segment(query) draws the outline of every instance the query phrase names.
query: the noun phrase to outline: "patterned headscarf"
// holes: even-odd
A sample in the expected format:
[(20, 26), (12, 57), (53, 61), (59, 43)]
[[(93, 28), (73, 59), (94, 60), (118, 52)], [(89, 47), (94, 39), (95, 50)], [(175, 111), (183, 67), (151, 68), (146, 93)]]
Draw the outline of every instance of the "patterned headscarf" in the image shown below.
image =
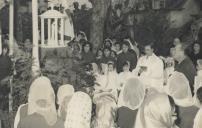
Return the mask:
[(65, 124), (65, 128), (90, 128), (91, 119), (92, 103), (91, 99), (89, 95), (83, 92), (75, 92), (68, 105), (67, 114)]

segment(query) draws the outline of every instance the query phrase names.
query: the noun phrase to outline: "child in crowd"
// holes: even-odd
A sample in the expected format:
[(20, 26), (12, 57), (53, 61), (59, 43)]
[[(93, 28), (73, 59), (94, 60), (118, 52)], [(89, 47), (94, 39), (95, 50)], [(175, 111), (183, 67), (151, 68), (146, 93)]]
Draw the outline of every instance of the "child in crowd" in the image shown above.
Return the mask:
[(130, 63), (131, 62), (127, 61), (123, 64), (123, 72), (119, 73), (119, 85), (120, 85), (119, 89), (123, 88), (124, 83), (126, 82), (128, 78), (132, 77), (132, 72), (128, 69), (130, 69)]
[(113, 49), (116, 53), (118, 55), (122, 52), (121, 47), (121, 46), (120, 42), (116, 42), (115, 44), (115, 48)]
[(111, 56), (111, 49), (107, 47), (105, 49), (104, 47), (103, 53), (104, 53), (102, 61), (102, 63), (106, 64), (110, 61), (115, 61)]

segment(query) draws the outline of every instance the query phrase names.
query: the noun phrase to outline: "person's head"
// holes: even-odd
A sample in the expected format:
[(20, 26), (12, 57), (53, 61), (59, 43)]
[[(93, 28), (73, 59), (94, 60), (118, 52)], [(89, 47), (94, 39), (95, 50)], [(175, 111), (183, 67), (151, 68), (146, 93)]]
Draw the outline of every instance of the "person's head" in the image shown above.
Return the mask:
[[(57, 104), (59, 105), (59, 109), (58, 113), (59, 111), (58, 115), (61, 117), (64, 112), (66, 112), (66, 109), (68, 104), (71, 99), (71, 98), (74, 93), (74, 89), (72, 85), (70, 85), (66, 84), (68, 85), (63, 85), (59, 87), (57, 94)], [(63, 115), (65, 116), (67, 115)], [(66, 117), (62, 117), (64, 118)]]
[(144, 48), (145, 55), (150, 56), (154, 53), (154, 44), (152, 43), (145, 45)]
[(76, 44), (73, 44), (73, 50), (77, 52), (80, 52), (80, 47), (78, 43), (74, 43)]
[(59, 87), (57, 94), (57, 104), (60, 106), (66, 106), (64, 105), (69, 103), (67, 102), (69, 102), (71, 98), (74, 93), (74, 87), (72, 85), (66, 84), (68, 85), (63, 85)]
[(104, 43), (104, 47), (106, 47), (111, 48), (112, 46), (112, 40), (108, 39), (105, 39)]
[(111, 51), (111, 56), (112, 58), (116, 58), (117, 56), (115, 51)]
[(201, 47), (199, 43), (195, 42), (193, 45), (193, 52), (196, 53), (200, 53)]
[(130, 45), (128, 41), (123, 41), (122, 48), (123, 53), (127, 53), (130, 47)]
[(108, 67), (108, 72), (110, 72), (114, 71), (114, 62), (110, 61), (107, 63)]
[(86, 41), (83, 45), (83, 50), (82, 48), (83, 52), (87, 53), (91, 51), (92, 49), (92, 47), (90, 43)]
[(74, 2), (73, 5), (75, 10), (79, 9), (79, 3), (78, 2)]
[(111, 49), (106, 47), (106, 49), (105, 47), (103, 51), (104, 53), (104, 57), (110, 57)]
[[(51, 125), (53, 125), (57, 120), (57, 115), (55, 103), (55, 94), (51, 84), (50, 80), (46, 77), (41, 76), (41, 77), (36, 78), (32, 83), (30, 87), (28, 98), (28, 115), (30, 115), (34, 113), (37, 113), (43, 116), (48, 124)], [(44, 92), (45, 90), (45, 94)]]
[(196, 96), (197, 94), (197, 98), (201, 105), (202, 103), (202, 87), (200, 87), (197, 91)]
[(202, 70), (202, 59), (198, 59), (197, 62), (197, 70), (199, 70), (197, 71)]
[(124, 84), (122, 92), (122, 95), (119, 96), (123, 98), (123, 106), (125, 106), (131, 109), (131, 110), (135, 110), (139, 108), (142, 104), (144, 100), (146, 91), (144, 90), (146, 89), (142, 80), (136, 77), (132, 77), (128, 78)]
[(167, 92), (174, 100), (176, 105), (183, 106), (181, 107), (186, 107), (192, 104), (192, 92), (190, 88), (189, 82), (186, 76), (182, 73), (176, 71), (174, 72), (173, 73), (168, 80), (168, 92)]
[(176, 45), (181, 43), (180, 39), (179, 38), (175, 38), (173, 43), (176, 47)]
[(5, 56), (9, 54), (9, 49), (8, 45), (3, 45), (2, 48), (2, 55)]
[(117, 52), (121, 50), (121, 44), (118, 42), (116, 42), (115, 45), (115, 49)]
[(185, 57), (185, 51), (187, 47), (188, 46), (182, 43), (178, 44), (177, 44), (174, 49), (173, 54), (173, 58), (177, 61), (179, 62), (180, 61)]
[(27, 44), (31, 44), (31, 40), (29, 39), (25, 39), (24, 43)]
[(84, 5), (81, 5), (81, 10), (86, 10), (87, 9), (86, 4), (82, 4)]
[(103, 53), (102, 49), (98, 49), (96, 56), (97, 57), (103, 57)]
[(130, 63), (131, 62), (128, 61), (124, 62), (123, 67), (123, 72), (128, 72), (130, 68)]
[(86, 42), (87, 38), (85, 32), (81, 31), (79, 31), (77, 35), (78, 40), (81, 41), (79, 40), (84, 39)]
[(79, 91), (77, 92), (75, 92), (70, 101), (68, 105), (67, 114), (66, 119), (64, 125), (67, 126), (69, 127), (67, 128), (88, 128), (90, 127), (91, 117), (92, 105), (92, 101), (89, 95), (86, 93)]

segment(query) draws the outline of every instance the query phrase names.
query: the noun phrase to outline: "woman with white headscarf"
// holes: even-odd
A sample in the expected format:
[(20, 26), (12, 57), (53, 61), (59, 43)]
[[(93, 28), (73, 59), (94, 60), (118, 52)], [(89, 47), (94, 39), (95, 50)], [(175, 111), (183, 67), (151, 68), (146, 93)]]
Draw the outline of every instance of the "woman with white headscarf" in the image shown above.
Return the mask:
[(58, 111), (58, 115), (64, 122), (66, 117), (67, 106), (69, 102), (70, 101), (72, 96), (74, 93), (74, 89), (72, 85), (70, 85), (66, 84), (68, 85), (63, 85), (59, 87), (57, 94), (57, 103), (59, 106)]
[(65, 128), (90, 128), (91, 116), (92, 107), (92, 103), (91, 99), (89, 95), (83, 92), (77, 92), (75, 93), (74, 93), (68, 105), (67, 114), (65, 124)]
[(144, 99), (145, 95), (145, 88), (141, 81), (137, 78), (133, 77), (129, 78), (128, 78), (124, 84), (124, 86), (121, 90), (120, 95), (118, 101), (118, 122), (117, 122), (120, 128), (133, 128), (135, 122), (137, 111), (141, 105)]
[(95, 93), (106, 92), (108, 92), (114, 95), (114, 96), (117, 100), (118, 92), (117, 93), (118, 84), (118, 75), (115, 69), (115, 67), (114, 62), (110, 61), (106, 64), (102, 64), (102, 69), (104, 73), (105, 74), (98, 75), (96, 78), (96, 82), (98, 86), (95, 86)]
[(54, 91), (51, 85), (51, 83), (49, 79), (45, 77), (40, 77), (36, 79), (35, 79), (30, 88), (28, 98), (28, 116), (21, 120), (20, 121), (18, 125), (18, 128), (60, 128), (64, 128), (64, 126), (62, 122), (57, 118), (57, 114), (55, 104), (55, 96)]
[(168, 96), (165, 94), (160, 93), (153, 89), (148, 90), (148, 91), (144, 101), (139, 110), (137, 115), (136, 122), (134, 128), (177, 128), (176, 124), (175, 126), (176, 115), (174, 105), (171, 105), (171, 103)]
[(186, 78), (184, 74), (175, 71), (169, 79), (168, 78), (167, 92), (174, 100), (179, 110), (178, 113), (180, 121), (176, 123), (180, 126), (178, 127), (187, 128), (191, 128), (193, 125), (193, 120), (195, 116), (198, 109), (198, 108), (194, 106), (194, 99), (192, 96), (191, 90), (190, 88), (188, 79)]

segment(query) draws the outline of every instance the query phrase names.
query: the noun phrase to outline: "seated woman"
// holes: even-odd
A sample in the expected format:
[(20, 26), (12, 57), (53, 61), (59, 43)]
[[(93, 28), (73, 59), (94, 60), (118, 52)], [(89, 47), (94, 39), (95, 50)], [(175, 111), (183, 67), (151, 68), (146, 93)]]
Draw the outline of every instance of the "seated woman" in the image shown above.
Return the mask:
[(198, 110), (199, 109), (195, 106), (194, 105), (194, 98), (192, 97), (191, 90), (190, 88), (188, 79), (186, 78), (184, 74), (175, 71), (169, 79), (168, 82), (167, 93), (174, 99), (175, 103), (177, 106), (178, 110), (179, 120), (177, 123), (177, 125), (181, 128), (190, 128), (192, 127), (194, 122), (194, 118)]
[[(145, 88), (141, 81), (137, 78), (132, 77), (128, 79), (124, 82), (124, 85), (122, 89), (121, 90), (118, 101), (118, 109), (117, 114), (118, 118), (117, 122), (119, 127), (122, 128), (134, 128), (137, 112), (144, 99), (145, 95)], [(137, 128), (139, 128), (138, 126)]]
[(118, 74), (117, 74), (115, 69), (114, 62), (110, 61), (109, 61), (107, 65), (103, 64), (105, 65), (102, 65), (103, 72), (104, 74), (102, 75), (101, 73), (98, 77), (97, 75), (96, 82), (98, 86), (95, 86), (95, 93), (106, 92), (112, 93), (114, 96), (115, 97), (117, 98), (118, 93), (117, 95), (118, 81)]
[(111, 49), (107, 47), (103, 49), (103, 54), (104, 52), (103, 57), (101, 62), (104, 64), (106, 64), (110, 61), (111, 61), (115, 62), (115, 58), (112, 58), (111, 55)]
[[(55, 96), (54, 91), (51, 85), (51, 83), (49, 79), (45, 77), (40, 77), (36, 79), (35, 79), (30, 88), (29, 94), (28, 97), (28, 107), (27, 111), (28, 115), (25, 118), (21, 119), (17, 127), (18, 128), (60, 128), (64, 128), (64, 126), (63, 122), (58, 119), (55, 105)], [(45, 90), (45, 94), (44, 92)]]
[(197, 65), (197, 61), (198, 59), (202, 59), (202, 54), (201, 45), (199, 43), (195, 42), (194, 44), (193, 42), (192, 49), (192, 50), (189, 56), (190, 58), (193, 62), (195, 66)]
[(79, 92), (81, 91), (74, 93), (67, 107), (68, 107), (67, 112), (65, 123), (65, 128), (90, 128), (91, 119), (92, 103), (91, 99), (89, 95), (83, 92)]
[(62, 119), (64, 121), (65, 121), (66, 115), (67, 109), (66, 111), (67, 107), (67, 106), (69, 102), (70, 101), (72, 96), (74, 93), (74, 89), (72, 85), (63, 85), (59, 87), (57, 94), (57, 104), (59, 105), (58, 112), (58, 117)]
[(177, 118), (175, 111), (175, 107), (173, 100), (169, 99), (168, 95), (161, 93), (157, 92), (156, 90), (150, 89), (147, 93), (143, 103), (140, 108), (137, 115), (135, 126), (134, 128), (179, 128), (175, 125), (175, 121)]
[(82, 47), (81, 59), (81, 63), (84, 65), (92, 63), (94, 60), (94, 55), (92, 51), (92, 47), (91, 43), (87, 42), (85, 42)]
[(197, 98), (200, 104), (200, 109), (197, 113), (194, 120), (194, 124), (193, 128), (201, 128), (202, 126), (202, 106), (201, 108), (202, 102), (202, 87), (200, 87), (197, 91), (196, 96), (197, 94)]
[(103, 57), (103, 53), (102, 49), (98, 49), (97, 53), (96, 54), (95, 63), (99, 66), (101, 66), (102, 61)]

